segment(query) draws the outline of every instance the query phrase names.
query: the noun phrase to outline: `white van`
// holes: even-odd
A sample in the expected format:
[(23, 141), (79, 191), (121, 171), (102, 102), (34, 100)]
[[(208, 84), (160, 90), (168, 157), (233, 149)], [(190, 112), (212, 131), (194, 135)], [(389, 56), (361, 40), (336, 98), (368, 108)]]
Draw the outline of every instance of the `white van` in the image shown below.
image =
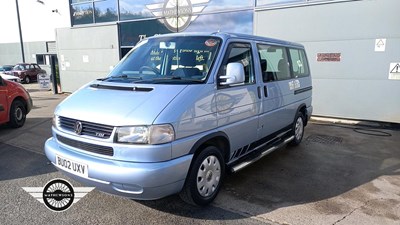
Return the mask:
[(127, 54), (108, 76), (94, 81), (84, 86), (59, 104), (55, 111), (52, 130), (53, 136), (45, 143), (45, 152), (48, 158), (56, 167), (84, 185), (93, 186), (102, 191), (134, 199), (151, 200), (178, 193), (187, 202), (199, 205), (209, 204), (216, 197), (227, 170), (235, 172), (241, 169), (276, 149), (287, 144), (298, 145), (302, 140), (304, 129), (312, 113), (312, 88), (310, 72), (304, 48), (301, 44), (254, 36), (218, 32), (210, 34), (194, 33), (160, 35), (143, 40)]

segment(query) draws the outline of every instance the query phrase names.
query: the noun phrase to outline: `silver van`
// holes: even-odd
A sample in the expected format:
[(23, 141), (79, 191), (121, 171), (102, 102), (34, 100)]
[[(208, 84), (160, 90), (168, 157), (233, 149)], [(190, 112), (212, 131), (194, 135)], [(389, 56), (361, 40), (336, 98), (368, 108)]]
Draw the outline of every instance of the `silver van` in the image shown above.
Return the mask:
[(219, 191), (226, 172), (236, 172), (285, 144), (297, 145), (301, 142), (306, 124), (312, 114), (312, 86), (310, 72), (304, 47), (300, 44), (255, 36), (217, 32), (213, 33), (186, 33), (155, 36), (141, 41), (126, 55), (107, 77), (96, 80), (84, 86), (64, 100), (55, 110), (52, 131), (53, 136), (45, 143), (45, 154), (56, 167), (77, 181), (105, 192), (134, 199), (147, 200), (156, 199), (179, 193), (183, 200), (191, 204), (206, 205), (213, 201)]

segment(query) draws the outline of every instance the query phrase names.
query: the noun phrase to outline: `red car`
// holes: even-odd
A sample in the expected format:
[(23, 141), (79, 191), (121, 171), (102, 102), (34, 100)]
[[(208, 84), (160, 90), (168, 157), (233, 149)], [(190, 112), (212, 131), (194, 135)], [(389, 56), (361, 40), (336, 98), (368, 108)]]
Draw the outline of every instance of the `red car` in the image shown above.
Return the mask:
[(31, 98), (29, 94), (22, 85), (14, 82), (3, 79), (0, 75), (0, 124), (8, 123), (10, 127), (16, 128), (20, 127), (24, 125), (26, 119), (26, 115), (29, 113), (32, 108), (33, 103)]
[(38, 64), (25, 63), (22, 63), (15, 65), (12, 71), (11, 70), (11, 75), (12, 75), (16, 76), (20, 78), (22, 82), (27, 83), (27, 84), (32, 82), (33, 81), (37, 81), (37, 75), (42, 73), (46, 74), (46, 71), (42, 69), (41, 68)]

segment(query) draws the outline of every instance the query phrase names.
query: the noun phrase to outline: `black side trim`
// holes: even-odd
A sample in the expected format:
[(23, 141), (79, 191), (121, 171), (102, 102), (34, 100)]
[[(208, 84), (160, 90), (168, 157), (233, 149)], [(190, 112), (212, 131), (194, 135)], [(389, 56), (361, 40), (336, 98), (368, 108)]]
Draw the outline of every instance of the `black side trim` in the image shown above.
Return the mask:
[(309, 86), (309, 87), (298, 89), (294, 91), (294, 95), (295, 95), (305, 92), (312, 90), (312, 86)]
[[(248, 155), (252, 154), (250, 153), (259, 152), (257, 151), (253, 151), (263, 145), (267, 146), (271, 146), (275, 144), (275, 142), (279, 142), (282, 138), (283, 137), (290, 135), (290, 130), (292, 129), (292, 125), (289, 125), (282, 129), (256, 141), (250, 144), (236, 150), (234, 155), (232, 155), (228, 164), (230, 166), (236, 164), (239, 160), (239, 162)], [(281, 133), (282, 134), (284, 135), (280, 137)], [(262, 148), (263, 149), (266, 147)]]
[(136, 91), (145, 92), (149, 92), (153, 90), (153, 88), (139, 87), (130, 87), (112, 86), (96, 84), (93, 84), (89, 86), (93, 88), (104, 89), (116, 90), (129, 91)]
[(5, 111), (4, 106), (2, 105), (0, 105), (0, 111)]

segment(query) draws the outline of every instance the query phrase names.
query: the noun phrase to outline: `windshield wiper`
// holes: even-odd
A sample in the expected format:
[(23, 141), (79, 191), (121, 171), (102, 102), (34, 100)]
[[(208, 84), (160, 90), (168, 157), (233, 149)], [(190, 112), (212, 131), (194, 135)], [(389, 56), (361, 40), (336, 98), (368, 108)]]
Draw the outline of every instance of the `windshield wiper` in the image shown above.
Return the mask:
[(110, 78), (128, 78), (128, 75), (124, 74), (120, 75), (111, 76)]
[(186, 78), (178, 76), (166, 76), (168, 77), (163, 77), (151, 79), (152, 81), (156, 83), (166, 81), (172, 81), (170, 82), (176, 81), (180, 83), (186, 83), (184, 82), (193, 83), (202, 83), (203, 81), (201, 80)]
[(100, 78), (96, 80), (103, 81), (105, 81), (111, 79), (117, 79), (121, 78), (123, 79), (127, 79), (132, 80), (130, 79), (136, 80), (140, 80), (143, 78), (139, 77), (129, 77), (128, 75), (125, 74), (121, 75), (117, 75), (104, 78)]
[(182, 80), (182, 77), (178, 76), (170, 76), (166, 77), (155, 78), (152, 80)]

